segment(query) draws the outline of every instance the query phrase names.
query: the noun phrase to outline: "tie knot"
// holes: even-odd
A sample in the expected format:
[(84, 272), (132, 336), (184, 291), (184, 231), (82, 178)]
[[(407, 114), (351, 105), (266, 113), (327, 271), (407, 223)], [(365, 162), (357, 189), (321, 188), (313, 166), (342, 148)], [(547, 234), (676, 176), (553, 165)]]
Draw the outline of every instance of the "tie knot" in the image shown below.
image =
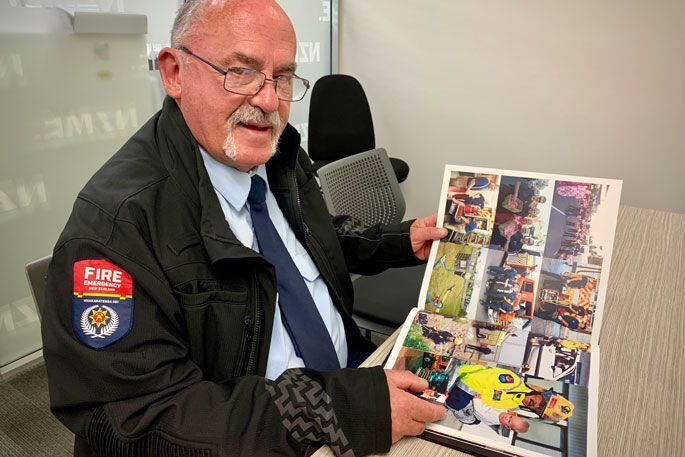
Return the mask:
[(251, 187), (248, 196), (248, 201), (250, 205), (257, 204), (261, 204), (265, 202), (266, 194), (266, 183), (261, 177), (255, 174), (251, 178)]

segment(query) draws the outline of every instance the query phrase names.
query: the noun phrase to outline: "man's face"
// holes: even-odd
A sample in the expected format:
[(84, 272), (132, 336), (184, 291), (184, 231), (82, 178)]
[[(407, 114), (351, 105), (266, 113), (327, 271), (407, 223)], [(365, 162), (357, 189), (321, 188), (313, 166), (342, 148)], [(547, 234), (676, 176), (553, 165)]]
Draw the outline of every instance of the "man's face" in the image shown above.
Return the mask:
[(529, 425), (527, 421), (523, 418), (512, 413), (507, 414), (502, 414), (500, 417), (500, 424), (507, 428), (507, 429), (515, 431), (519, 433), (525, 433), (529, 430)]
[(511, 430), (511, 426), (512, 418), (516, 416), (515, 415), (511, 413), (507, 413), (505, 414), (501, 414), (499, 417), (499, 421), (501, 425)]
[[(258, 93), (252, 96), (239, 95), (226, 91), (223, 86), (224, 77), (212, 68), (189, 55), (181, 55), (182, 62), (179, 78), (182, 94), (177, 100), (190, 130), (203, 148), (217, 160), (243, 171), (247, 171), (269, 160), (275, 151), (277, 142), (289, 118), (290, 102), (278, 100), (273, 82), (267, 81)], [(235, 67), (251, 68), (265, 73), (267, 78), (293, 75), (295, 65), (296, 39), (291, 23), (281, 8), (270, 2), (248, 1), (230, 1), (229, 6), (209, 7), (195, 34), (183, 45), (194, 53), (224, 69)]]
[(540, 411), (541, 413), (542, 406), (544, 402), (542, 395), (538, 393), (539, 394), (530, 394), (525, 396), (523, 400), (523, 404), (528, 407), (536, 411)]

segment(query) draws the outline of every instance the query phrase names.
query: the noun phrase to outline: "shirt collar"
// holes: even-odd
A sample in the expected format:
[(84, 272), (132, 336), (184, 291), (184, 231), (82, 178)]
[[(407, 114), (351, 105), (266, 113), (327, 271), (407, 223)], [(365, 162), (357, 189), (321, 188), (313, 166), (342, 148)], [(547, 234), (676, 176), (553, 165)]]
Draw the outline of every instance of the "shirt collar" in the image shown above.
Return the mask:
[(208, 174), (213, 186), (232, 207), (238, 212), (245, 206), (251, 186), (251, 178), (253, 174), (257, 174), (264, 179), (267, 184), (267, 192), (268, 190), (268, 184), (265, 166), (262, 164), (255, 169), (248, 172), (242, 172), (234, 168), (219, 162), (200, 146), (200, 151)]

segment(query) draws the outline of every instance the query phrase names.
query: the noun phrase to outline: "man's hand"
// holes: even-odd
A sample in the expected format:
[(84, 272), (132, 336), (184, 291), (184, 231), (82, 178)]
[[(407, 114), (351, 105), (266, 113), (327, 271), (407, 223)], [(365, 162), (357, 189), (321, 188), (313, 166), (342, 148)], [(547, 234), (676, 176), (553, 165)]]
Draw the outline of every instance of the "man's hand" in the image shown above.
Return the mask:
[(420, 260), (427, 260), (433, 240), (441, 239), (447, 235), (447, 230), (443, 228), (436, 228), (437, 218), (437, 212), (429, 216), (421, 218), (415, 220), (410, 227), (410, 237), (413, 251), (415, 256)]
[(444, 407), (419, 398), (404, 390), (408, 390), (419, 393), (428, 388), (428, 382), (408, 371), (392, 370), (385, 370), (390, 397), (392, 428), (392, 444), (398, 441), (404, 436), (418, 436), (424, 431), (426, 423), (434, 422), (444, 418), (447, 411)]

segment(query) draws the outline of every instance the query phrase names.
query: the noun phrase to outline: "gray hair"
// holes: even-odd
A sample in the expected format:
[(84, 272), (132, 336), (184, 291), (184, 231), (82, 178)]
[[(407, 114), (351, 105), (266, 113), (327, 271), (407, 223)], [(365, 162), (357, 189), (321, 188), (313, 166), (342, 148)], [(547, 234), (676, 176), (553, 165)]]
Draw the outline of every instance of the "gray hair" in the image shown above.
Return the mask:
[(179, 8), (172, 27), (171, 34), (171, 47), (178, 48), (184, 43), (182, 43), (192, 31), (195, 24), (201, 16), (206, 3), (212, 3), (215, 1), (199, 0), (188, 0)]

